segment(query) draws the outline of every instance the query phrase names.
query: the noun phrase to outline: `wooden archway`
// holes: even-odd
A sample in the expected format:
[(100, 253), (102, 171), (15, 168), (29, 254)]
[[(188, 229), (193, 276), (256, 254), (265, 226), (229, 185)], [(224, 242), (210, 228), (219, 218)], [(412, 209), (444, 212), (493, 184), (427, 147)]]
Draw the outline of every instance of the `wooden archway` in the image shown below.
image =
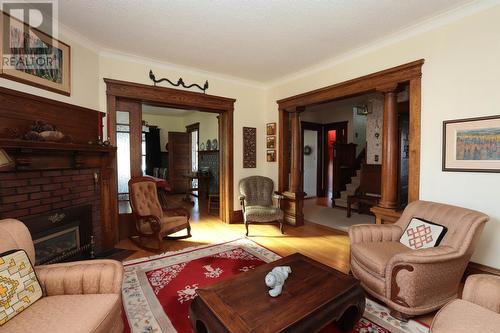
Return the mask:
[(232, 223), (234, 182), (233, 175), (233, 116), (235, 99), (194, 92), (122, 81), (105, 78), (107, 99), (107, 110), (109, 117), (109, 136), (112, 145), (116, 146), (116, 112), (120, 105), (125, 105), (129, 108), (139, 110), (143, 103), (166, 107), (195, 110), (220, 114), (220, 189), (219, 187), (221, 201), (220, 205), (220, 219), (227, 223)]
[[(301, 125), (299, 115), (307, 106), (323, 103), (346, 97), (377, 91), (383, 93), (385, 97), (383, 141), (382, 181), (382, 193), (381, 204), (373, 209), (378, 223), (385, 221), (394, 221), (399, 215), (394, 206), (394, 187), (397, 182), (397, 170), (394, 166), (397, 147), (394, 143), (394, 136), (397, 132), (397, 119), (394, 108), (396, 95), (395, 91), (400, 83), (409, 83), (409, 98), (410, 102), (409, 113), (409, 123), (410, 129), (408, 202), (419, 199), (420, 165), (420, 125), (421, 103), (421, 78), (424, 59), (413, 62), (333, 85), (286, 98), (277, 101), (279, 113), (279, 189), (287, 199), (284, 204), (286, 222), (295, 225), (303, 225), (302, 209), (304, 197), (302, 185), (302, 158)], [(293, 149), (289, 150), (288, 142), (291, 142)]]

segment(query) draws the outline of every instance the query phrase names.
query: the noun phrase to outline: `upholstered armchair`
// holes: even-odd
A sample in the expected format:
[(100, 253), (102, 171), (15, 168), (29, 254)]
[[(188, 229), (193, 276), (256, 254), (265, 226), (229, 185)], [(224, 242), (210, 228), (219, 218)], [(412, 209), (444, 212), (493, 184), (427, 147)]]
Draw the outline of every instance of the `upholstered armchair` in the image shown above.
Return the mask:
[[(246, 230), (246, 236), (248, 236), (249, 230), (249, 224), (254, 223), (260, 223), (279, 222), (281, 234), (283, 232), (283, 212), (281, 208), (281, 201), (283, 197), (279, 192), (273, 192), (274, 184), (272, 179), (261, 176), (251, 176), (241, 180), (239, 184), (240, 198)], [(277, 204), (274, 204), (273, 199), (275, 199)]]
[[(157, 250), (164, 251), (164, 239), (179, 239), (191, 237), (189, 220), (190, 216), (189, 212), (183, 208), (162, 209), (158, 197), (156, 185), (155, 181), (150, 177), (136, 177), (129, 180), (128, 184), (129, 188), (130, 202), (135, 222), (137, 234), (132, 236), (131, 239), (136, 245), (147, 250), (153, 251)], [(158, 248), (154, 249), (144, 245), (140, 238), (144, 237), (151, 238), (157, 242)], [(169, 235), (187, 228), (187, 235), (174, 237)]]
[[(408, 205), (400, 218), (395, 224), (377, 225), (355, 225), (349, 228), (349, 235), (351, 243), (351, 273), (360, 280), (363, 287), (368, 293), (384, 302), (393, 310), (390, 314), (399, 319), (408, 319), (408, 317), (427, 313), (437, 309), (452, 299), (456, 298), (462, 276), (472, 255), (485, 224), (488, 220), (488, 216), (476, 211), (444, 204), (416, 200)], [(437, 247), (414, 250), (398, 242), (413, 216), (428, 221), (445, 226), (448, 230)]]
[[(13, 333), (24, 332), (28, 333), (43, 332), (60, 333), (85, 332), (114, 333), (123, 332), (121, 291), (123, 274), (123, 268), (121, 263), (113, 260), (91, 260), (48, 265), (34, 266), (35, 271), (43, 291), (43, 297), (0, 327), (0, 333)], [(27, 228), (22, 222), (12, 219), (0, 220), (0, 253), (15, 249), (21, 249), (25, 250), (31, 262), (35, 263), (35, 251), (30, 233)]]
[(468, 277), (465, 284), (462, 295), (462, 299), (457, 299), (450, 302), (443, 307), (435, 316), (430, 329), (430, 333), (468, 333), (472, 332), (491, 333), (499, 332), (500, 328), (500, 276), (489, 275), (485, 274), (476, 274)]

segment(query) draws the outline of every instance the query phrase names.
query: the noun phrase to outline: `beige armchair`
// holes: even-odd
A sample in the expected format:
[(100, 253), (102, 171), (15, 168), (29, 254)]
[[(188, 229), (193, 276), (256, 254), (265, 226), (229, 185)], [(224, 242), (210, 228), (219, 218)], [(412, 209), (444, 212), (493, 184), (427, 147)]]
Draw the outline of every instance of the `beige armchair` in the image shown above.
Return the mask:
[(491, 333), (499, 332), (500, 328), (500, 276), (482, 274), (470, 275), (466, 281), (461, 299), (454, 300), (445, 305), (435, 316), (430, 329), (430, 333), (468, 333), (472, 332)]
[[(33, 333), (38, 332), (65, 333), (116, 333), (123, 331), (121, 291), (123, 272), (122, 263), (112, 260), (92, 260), (48, 265), (36, 266), (35, 270), (43, 291), (43, 297), (29, 307), (0, 327), (0, 333)], [(35, 252), (30, 233), (22, 222), (12, 219), (0, 220), (0, 253), (15, 249), (24, 249), (33, 264), (35, 260)]]
[[(349, 228), (349, 235), (351, 243), (351, 273), (360, 280), (363, 287), (368, 293), (384, 302), (393, 310), (391, 314), (396, 318), (405, 320), (412, 316), (427, 313), (437, 309), (457, 296), (460, 281), (480, 236), (488, 217), (480, 212), (444, 204), (422, 201), (416, 201), (409, 204), (398, 221), (391, 225), (356, 225)], [(401, 244), (399, 240), (407, 225), (413, 217), (416, 217), (446, 226), (448, 230), (439, 246), (433, 248), (413, 250)]]
[[(274, 188), (273, 180), (267, 177), (259, 176), (251, 176), (241, 180), (239, 184), (240, 198), (240, 203), (242, 207), (245, 226), (246, 228), (246, 237), (249, 233), (248, 225), (252, 223), (261, 223), (278, 222), (280, 226), (280, 230), (283, 235), (283, 219), (284, 215), (281, 206), (282, 195), (277, 192), (273, 192)], [(273, 204), (273, 198), (276, 199), (277, 205)]]

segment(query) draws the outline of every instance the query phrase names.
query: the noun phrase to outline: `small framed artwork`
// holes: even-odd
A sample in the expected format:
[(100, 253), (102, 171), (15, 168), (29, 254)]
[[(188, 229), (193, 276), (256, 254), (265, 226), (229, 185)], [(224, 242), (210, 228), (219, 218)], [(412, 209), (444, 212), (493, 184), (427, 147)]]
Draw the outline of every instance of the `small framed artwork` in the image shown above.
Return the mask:
[(243, 168), (256, 168), (256, 128), (248, 127), (243, 127)]
[(275, 149), (276, 147), (276, 136), (268, 136), (266, 139), (266, 145), (267, 149)]
[(20, 82), (65, 95), (69, 96), (71, 91), (70, 80), (70, 46), (39, 30), (31, 27), (19, 20), (4, 13), (0, 12), (0, 22), (4, 22), (0, 25), (0, 36), (10, 36), (10, 43), (5, 42), (9, 38), (3, 38), (0, 44), (0, 51), (2, 59), (0, 63), (0, 76), (11, 80)]
[(442, 171), (448, 171), (475, 172), (500, 172), (500, 115), (498, 116), (493, 116), (445, 121), (443, 123), (443, 144)]
[(276, 162), (276, 150), (267, 150), (267, 155), (266, 153), (267, 158), (267, 162)]
[(273, 135), (273, 136), (276, 135), (276, 123), (267, 123), (266, 126), (266, 133), (268, 136)]

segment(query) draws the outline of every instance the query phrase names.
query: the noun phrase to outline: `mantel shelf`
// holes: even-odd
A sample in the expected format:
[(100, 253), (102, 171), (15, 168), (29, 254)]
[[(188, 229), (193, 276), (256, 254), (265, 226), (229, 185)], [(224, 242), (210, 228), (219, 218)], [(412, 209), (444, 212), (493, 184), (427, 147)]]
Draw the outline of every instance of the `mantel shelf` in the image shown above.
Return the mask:
[(40, 150), (63, 151), (86, 152), (107, 153), (116, 151), (116, 147), (110, 146), (103, 146), (87, 144), (61, 143), (57, 142), (37, 141), (22, 140), (12, 139), (0, 139), (0, 148), (7, 149), (21, 149)]

